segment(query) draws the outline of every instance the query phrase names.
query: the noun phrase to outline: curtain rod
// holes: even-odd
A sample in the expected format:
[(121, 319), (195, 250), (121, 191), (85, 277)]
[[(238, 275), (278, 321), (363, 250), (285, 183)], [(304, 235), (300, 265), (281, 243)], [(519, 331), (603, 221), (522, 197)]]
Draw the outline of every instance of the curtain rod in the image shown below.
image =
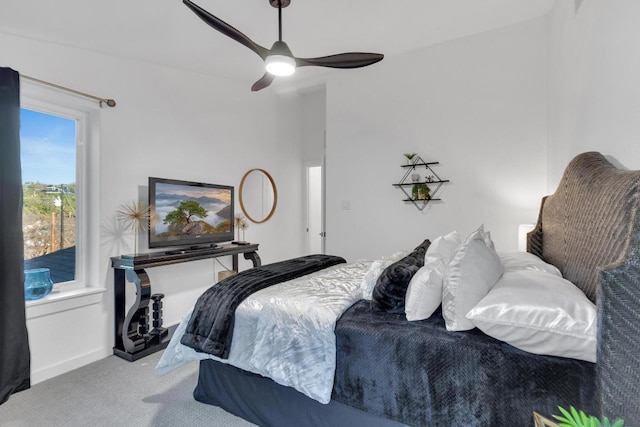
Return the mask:
[(100, 106), (102, 107), (103, 103), (110, 107), (115, 107), (117, 102), (113, 99), (102, 98), (82, 92), (62, 86), (32, 77), (24, 74), (20, 74), (20, 76), (29, 80), (36, 82), (56, 88), (61, 90), (70, 92), (75, 94), (81, 96), (99, 101)]

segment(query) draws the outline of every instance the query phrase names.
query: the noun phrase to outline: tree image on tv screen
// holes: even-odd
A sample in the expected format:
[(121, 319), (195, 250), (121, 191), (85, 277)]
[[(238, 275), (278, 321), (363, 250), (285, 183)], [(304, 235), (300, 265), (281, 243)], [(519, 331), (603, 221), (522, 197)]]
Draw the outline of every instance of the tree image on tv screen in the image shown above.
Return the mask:
[(222, 232), (230, 229), (230, 221), (224, 221), (215, 226), (213, 226), (202, 220), (208, 216), (207, 210), (196, 201), (192, 200), (182, 200), (175, 210), (168, 212), (162, 223), (169, 225), (169, 230), (161, 235), (166, 236), (193, 235)]

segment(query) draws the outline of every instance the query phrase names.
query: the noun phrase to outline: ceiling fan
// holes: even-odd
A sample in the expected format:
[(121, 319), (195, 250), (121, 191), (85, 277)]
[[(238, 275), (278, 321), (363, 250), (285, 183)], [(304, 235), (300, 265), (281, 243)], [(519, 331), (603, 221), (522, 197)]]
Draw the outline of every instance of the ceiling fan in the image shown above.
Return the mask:
[(188, 7), (202, 20), (216, 30), (240, 43), (253, 51), (265, 61), (266, 71), (263, 77), (253, 84), (251, 91), (258, 91), (269, 86), (276, 76), (285, 76), (293, 74), (296, 67), (311, 66), (317, 66), (346, 69), (364, 67), (378, 62), (383, 59), (384, 55), (375, 53), (351, 52), (313, 58), (302, 58), (294, 57), (290, 49), (282, 39), (282, 9), (290, 4), (290, 0), (269, 0), (270, 4), (278, 9), (279, 39), (272, 45), (271, 49), (267, 49), (257, 44), (235, 28), (203, 9), (189, 0), (182, 1)]

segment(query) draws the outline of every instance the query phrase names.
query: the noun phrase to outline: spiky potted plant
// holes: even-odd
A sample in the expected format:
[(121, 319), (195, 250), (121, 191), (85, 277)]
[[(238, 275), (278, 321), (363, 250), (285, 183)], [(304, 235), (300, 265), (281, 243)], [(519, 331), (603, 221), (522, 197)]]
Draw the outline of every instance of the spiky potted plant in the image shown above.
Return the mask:
[(568, 410), (559, 406), (558, 408), (562, 415), (553, 415), (554, 418), (559, 421), (558, 427), (622, 427), (625, 422), (621, 419), (616, 419), (615, 421), (611, 421), (605, 416), (600, 419), (592, 415), (587, 415), (584, 411), (575, 409), (572, 405)]

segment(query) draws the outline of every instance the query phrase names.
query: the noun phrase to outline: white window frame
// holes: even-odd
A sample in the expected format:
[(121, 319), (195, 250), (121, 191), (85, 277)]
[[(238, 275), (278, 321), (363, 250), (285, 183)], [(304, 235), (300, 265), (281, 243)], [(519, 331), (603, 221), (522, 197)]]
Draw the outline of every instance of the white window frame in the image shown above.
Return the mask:
[(99, 158), (100, 108), (98, 104), (49, 87), (21, 79), (21, 107), (28, 109), (76, 120), (76, 268), (74, 280), (55, 284), (53, 292), (43, 299), (26, 302), (27, 319), (38, 317), (86, 305), (98, 303), (106, 290), (99, 285), (99, 210)]

